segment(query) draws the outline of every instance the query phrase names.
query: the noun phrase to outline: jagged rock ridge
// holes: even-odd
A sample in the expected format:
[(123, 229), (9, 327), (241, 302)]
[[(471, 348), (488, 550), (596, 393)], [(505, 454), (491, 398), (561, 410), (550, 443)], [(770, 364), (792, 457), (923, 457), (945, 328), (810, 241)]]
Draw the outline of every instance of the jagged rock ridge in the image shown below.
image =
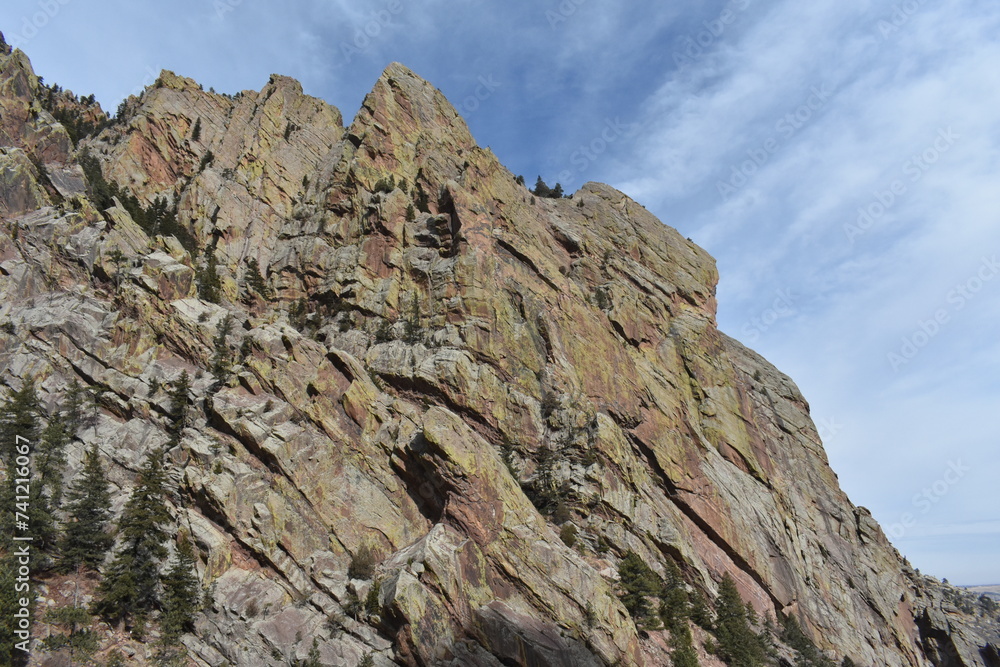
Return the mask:
[[(265, 665), (275, 657), (304, 660), (315, 638), (324, 664), (352, 665), (370, 653), (378, 664), (537, 665), (669, 664), (663, 633), (641, 635), (616, 594), (616, 560), (633, 550), (661, 573), (668, 559), (680, 563), (689, 586), (712, 597), (726, 573), (761, 616), (792, 615), (830, 656), (864, 665), (997, 665), (996, 632), (953, 606), (944, 588), (905, 565), (868, 512), (850, 503), (829, 467), (806, 402), (790, 379), (715, 327), (715, 261), (618, 190), (591, 182), (564, 200), (534, 199), (471, 133), (441, 93), (398, 63), (387, 67), (347, 129), (339, 111), (275, 75), (261, 91), (220, 96), (169, 72), (123, 106), (113, 123), (77, 144), (41, 103), (44, 92), (23, 53), (0, 54), (0, 319), (0, 366), (11, 389), (35, 376), (47, 405), (57, 404), (73, 378), (102, 392), (100, 421), (75, 440), (71, 463), (94, 441), (113, 467), (119, 507), (146, 450), (167, 442), (168, 388), (185, 369), (192, 377), (197, 416), (169, 457), (176, 493), (173, 512), (193, 533), (213, 602), (184, 641), (195, 664)], [(101, 212), (80, 163), (84, 153), (96, 159), (102, 177), (146, 207), (163, 197), (190, 238), (185, 243), (135, 219), (121, 198)], [(217, 333), (226, 315), (237, 323), (227, 341), (233, 367), (221, 387), (209, 372)], [(555, 488), (561, 503), (558, 519), (578, 529), (575, 549), (560, 540), (559, 526), (528, 497)], [(349, 579), (349, 563), (364, 548), (379, 555), (371, 580)], [(353, 619), (350, 601), (365, 598), (378, 580), (378, 613)], [(217, 264), (218, 304), (200, 298), (210, 254)], [(102, 125), (104, 112), (63, 94), (60, 104)]]

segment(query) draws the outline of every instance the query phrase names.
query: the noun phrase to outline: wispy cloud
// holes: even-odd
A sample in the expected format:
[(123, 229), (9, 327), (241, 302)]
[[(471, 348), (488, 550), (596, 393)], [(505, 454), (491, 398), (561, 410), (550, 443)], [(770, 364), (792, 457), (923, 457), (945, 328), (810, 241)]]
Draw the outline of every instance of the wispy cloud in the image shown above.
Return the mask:
[[(653, 118), (648, 135), (635, 143), (635, 161), (609, 176), (669, 221), (678, 220), (670, 211), (684, 210), (680, 225), (719, 258), (721, 327), (746, 340), (747, 326), (760, 311), (762, 297), (793, 284), (804, 300), (789, 318), (767, 329), (751, 326), (752, 344), (799, 381), (817, 414), (844, 416), (846, 427), (831, 447), (831, 458), (855, 501), (870, 506), (887, 525), (908, 509), (913, 482), (934, 473), (941, 450), (960, 452), (984, 466), (1000, 463), (988, 423), (965, 408), (998, 401), (998, 386), (982, 378), (998, 368), (993, 316), (1000, 304), (1000, 286), (978, 275), (1000, 241), (1000, 190), (993, 186), (1000, 176), (1000, 140), (994, 118), (1000, 95), (1000, 49), (991, 36), (1000, 19), (997, 7), (975, 2), (926, 3), (901, 19), (888, 2), (813, 3), (773, 2), (746, 10), (750, 27), (741, 35), (724, 35), (705, 58), (647, 97), (644, 114)], [(935, 518), (977, 516), (988, 492), (984, 479), (969, 478), (960, 492), (941, 499)], [(816, 85), (833, 90), (827, 101), (797, 115), (794, 131), (781, 125)], [(858, 236), (844, 233), (873, 202), (880, 215)], [(888, 356), (909, 341), (919, 343), (916, 355), (893, 367)], [(915, 562), (920, 562), (921, 545), (908, 544)]]

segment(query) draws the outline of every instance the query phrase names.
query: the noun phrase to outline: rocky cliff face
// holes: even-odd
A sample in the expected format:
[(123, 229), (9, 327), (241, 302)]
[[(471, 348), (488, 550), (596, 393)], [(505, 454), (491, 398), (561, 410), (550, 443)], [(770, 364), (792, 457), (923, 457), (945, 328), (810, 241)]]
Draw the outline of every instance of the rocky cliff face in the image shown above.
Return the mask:
[[(376, 664), (461, 665), (669, 665), (664, 633), (640, 633), (617, 595), (617, 559), (634, 550), (657, 572), (676, 561), (690, 588), (712, 598), (726, 573), (762, 617), (794, 616), (828, 656), (870, 666), (997, 665), (996, 629), (959, 610), (944, 586), (909, 569), (867, 511), (850, 503), (828, 464), (807, 403), (791, 380), (715, 327), (716, 268), (710, 256), (611, 186), (589, 183), (568, 199), (534, 198), (488, 150), (477, 146), (462, 119), (436, 89), (399, 64), (388, 66), (348, 128), (338, 110), (276, 75), (261, 90), (221, 96), (166, 71), (109, 126), (76, 144), (41, 102), (44, 92), (22, 52), (0, 54), (0, 349), (1, 381), (13, 390), (33, 376), (48, 407), (58, 405), (73, 378), (101, 392), (99, 420), (73, 442), (71, 468), (94, 441), (112, 470), (119, 507), (147, 450), (167, 442), (168, 389), (185, 369), (193, 378), (193, 420), (169, 455), (175, 517), (196, 539), (201, 577), (213, 600), (184, 641), (196, 665), (263, 665), (306, 659), (315, 638), (322, 664), (353, 665), (369, 654)], [(160, 198), (176, 209), (177, 235), (134, 219), (121, 198), (126, 191), (145, 207)], [(120, 196), (101, 211), (80, 162), (87, 154)], [(222, 350), (230, 372), (210, 373), (218, 333), (227, 315), (235, 324)], [(118, 645), (142, 665), (152, 650), (107, 629), (104, 646)], [(373, 574), (351, 580), (348, 565), (363, 552), (376, 554)], [(218, 274), (218, 304), (197, 297), (212, 271)], [(375, 610), (352, 614), (352, 604), (367, 597), (377, 581)], [(578, 530), (572, 549), (559, 536), (567, 524)], [(60, 582), (49, 581), (42, 594), (55, 601)], [(96, 122), (105, 118), (90, 105), (77, 105)]]

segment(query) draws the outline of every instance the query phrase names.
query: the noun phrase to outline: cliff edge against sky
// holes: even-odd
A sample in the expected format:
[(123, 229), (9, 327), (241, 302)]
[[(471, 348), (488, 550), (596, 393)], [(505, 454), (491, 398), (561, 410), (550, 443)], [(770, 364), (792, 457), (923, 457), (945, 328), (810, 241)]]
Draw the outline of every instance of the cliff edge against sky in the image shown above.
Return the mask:
[[(337, 108), (304, 94), (298, 82), (275, 74), (261, 90), (221, 96), (168, 71), (109, 122), (98, 106), (40, 84), (23, 52), (0, 54), (0, 369), (11, 392), (33, 378), (48, 414), (58, 410), (72, 379), (98, 392), (99, 416), (69, 446), (68, 480), (95, 442), (114, 482), (115, 511), (121, 509), (147, 452), (165, 444), (172, 518), (194, 538), (199, 577), (211, 600), (183, 640), (193, 665), (284, 664), (318, 655), (322, 664), (476, 665), (669, 665), (670, 633), (640, 629), (620, 598), (619, 565), (633, 551), (661, 576), (678, 566), (689, 594), (713, 601), (726, 575), (760, 618), (793, 618), (829, 659), (873, 666), (999, 666), (997, 621), (969, 608), (962, 594), (908, 567), (867, 511), (850, 503), (828, 464), (807, 403), (791, 380), (715, 326), (716, 267), (710, 255), (610, 186), (588, 183), (566, 200), (535, 197), (483, 147), (439, 91), (398, 63), (388, 66), (347, 128)], [(170, 438), (170, 391), (184, 370), (192, 379), (190, 416), (177, 445)], [(101, 650), (128, 649), (138, 665), (151, 658), (153, 648), (129, 639), (127, 629), (107, 627)], [(44, 600), (65, 601), (70, 581), (56, 576), (39, 581)], [(159, 200), (170, 210), (170, 225), (132, 215)], [(360, 553), (374, 553), (373, 571), (352, 579), (347, 572)], [(702, 664), (723, 664), (704, 652), (707, 631), (691, 625)], [(781, 644), (777, 653), (790, 665), (795, 653)]]

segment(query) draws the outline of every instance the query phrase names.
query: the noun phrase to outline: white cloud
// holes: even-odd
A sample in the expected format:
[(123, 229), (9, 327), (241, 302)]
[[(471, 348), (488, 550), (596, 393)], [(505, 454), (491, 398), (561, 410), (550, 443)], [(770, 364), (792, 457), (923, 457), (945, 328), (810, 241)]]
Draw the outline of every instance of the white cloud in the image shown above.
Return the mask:
[[(995, 469), (999, 460), (986, 415), (1000, 399), (1000, 388), (981, 379), (996, 372), (995, 312), (1000, 304), (1000, 277), (983, 285), (961, 310), (949, 298), (952, 289), (975, 278), (985, 256), (1000, 252), (999, 138), (994, 116), (1000, 105), (1000, 48), (992, 38), (1000, 17), (997, 8), (982, 3), (952, 2), (943, 7), (927, 5), (883, 38), (878, 20), (892, 15), (892, 3), (775, 3), (752, 18), (757, 22), (736, 40), (723, 42), (680, 81), (669, 82), (647, 100), (651, 134), (637, 143), (634, 168), (618, 172), (619, 188), (636, 194), (660, 215), (681, 206), (696, 224), (681, 226), (720, 260), (720, 325), (739, 338), (747, 320), (768, 304), (775, 289), (793, 287), (801, 296), (794, 316), (777, 322), (753, 344), (798, 381), (817, 414), (833, 416), (848, 425), (829, 444), (836, 470), (855, 501), (868, 506), (886, 523), (910, 508), (915, 487), (936, 475), (951, 453)], [(992, 507), (988, 481), (971, 477), (962, 492), (941, 500), (937, 518), (958, 522), (984, 504)], [(895, 373), (887, 357), (908, 338), (924, 343), (920, 326), (942, 309), (949, 318)], [(778, 129), (780, 120), (803, 104), (808, 90), (825, 84), (836, 92), (791, 131)], [(881, 195), (886, 211), (850, 243), (844, 228)], [(747, 175), (728, 200), (721, 199), (714, 185), (745, 165)], [(746, 162), (766, 146), (775, 147), (759, 165)], [(908, 543), (912, 561), (919, 565), (922, 546)], [(886, 195), (895, 183), (905, 187), (901, 194)], [(962, 550), (962, 533), (955, 533), (954, 550)]]

